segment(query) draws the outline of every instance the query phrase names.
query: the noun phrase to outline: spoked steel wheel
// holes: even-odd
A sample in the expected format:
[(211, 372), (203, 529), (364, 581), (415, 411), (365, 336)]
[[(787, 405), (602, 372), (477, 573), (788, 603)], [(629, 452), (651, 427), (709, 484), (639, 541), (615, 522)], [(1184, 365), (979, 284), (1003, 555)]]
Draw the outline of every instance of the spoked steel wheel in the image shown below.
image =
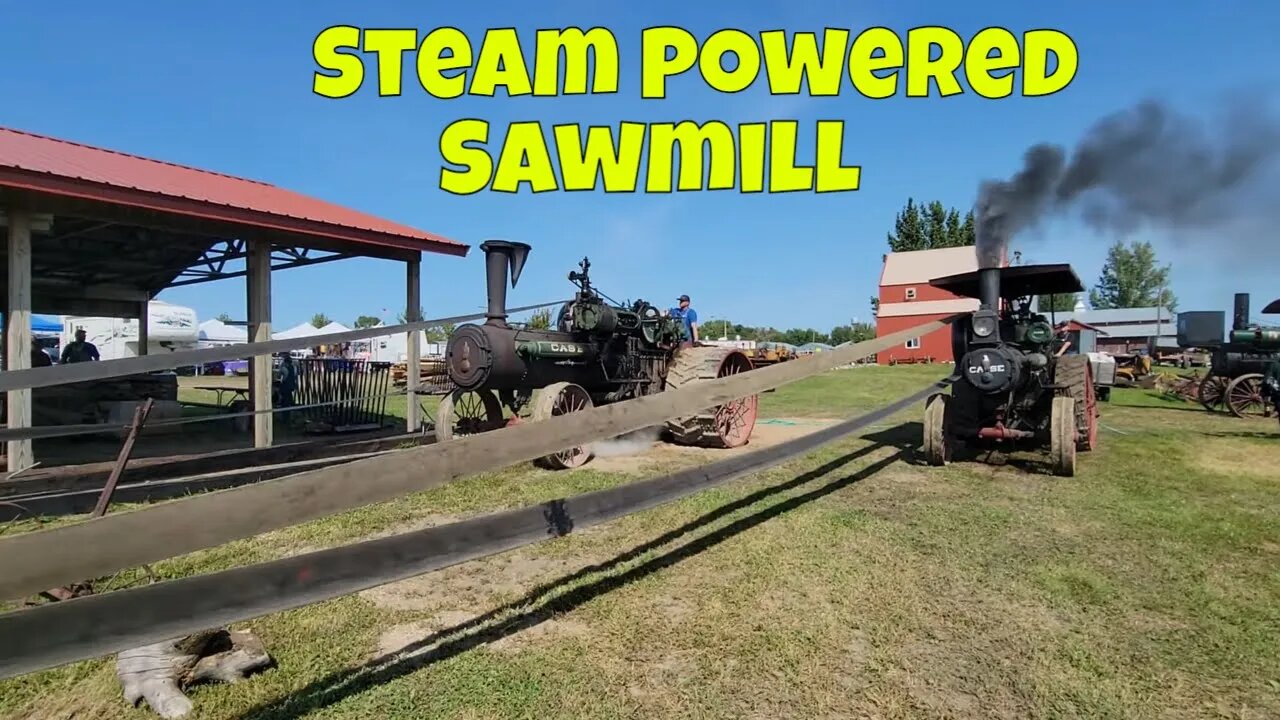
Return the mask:
[(483, 390), (476, 391), (456, 390), (442, 398), (437, 411), (436, 434), (437, 441), (444, 442), (457, 437), (472, 435), (497, 429), (505, 425), (501, 403), (493, 391)]
[[(570, 383), (556, 383), (540, 390), (534, 404), (532, 414), (534, 420), (546, 420), (557, 416), (589, 409), (594, 405), (589, 394), (583, 387)], [(591, 451), (585, 446), (578, 446), (542, 457), (541, 462), (552, 469), (573, 469), (586, 464), (592, 457)]]
[(1232, 380), (1227, 386), (1225, 394), (1225, 402), (1232, 415), (1239, 417), (1270, 417), (1272, 410), (1264, 391), (1262, 374), (1247, 374)]
[[(758, 415), (758, 396), (752, 395), (734, 400), (692, 416), (677, 418), (667, 421), (666, 428), (678, 444), (708, 447), (731, 448), (745, 445), (750, 439)], [(753, 366), (745, 354), (739, 350), (717, 347), (694, 347), (680, 350), (669, 367), (666, 380), (666, 388), (675, 389), (751, 370)]]

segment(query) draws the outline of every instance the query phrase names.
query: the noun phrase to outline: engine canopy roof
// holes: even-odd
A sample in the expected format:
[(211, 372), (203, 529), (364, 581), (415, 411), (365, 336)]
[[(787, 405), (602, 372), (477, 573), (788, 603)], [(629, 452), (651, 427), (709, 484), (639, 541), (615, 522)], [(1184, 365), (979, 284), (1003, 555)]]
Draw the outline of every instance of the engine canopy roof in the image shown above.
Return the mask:
[[(1083, 292), (1085, 288), (1069, 263), (1013, 266), (1000, 268), (1000, 298), (1010, 299), (1036, 295), (1069, 294)], [(960, 296), (981, 299), (979, 276), (984, 271), (979, 270), (930, 280), (930, 285), (946, 290)]]

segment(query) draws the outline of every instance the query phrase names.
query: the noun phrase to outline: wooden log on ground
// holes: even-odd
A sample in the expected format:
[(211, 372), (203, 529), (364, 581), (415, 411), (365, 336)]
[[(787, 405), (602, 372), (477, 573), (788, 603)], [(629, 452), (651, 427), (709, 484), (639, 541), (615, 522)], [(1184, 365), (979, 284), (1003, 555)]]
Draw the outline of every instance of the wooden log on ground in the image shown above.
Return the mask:
[(234, 683), (271, 665), (272, 659), (260, 640), (250, 631), (208, 630), (172, 640), (168, 640), (121, 652), (117, 655), (116, 672), (123, 689), (124, 699), (135, 708), (143, 703), (163, 718), (179, 718), (188, 715), (194, 707), (184, 690), (195, 684), (217, 682)]

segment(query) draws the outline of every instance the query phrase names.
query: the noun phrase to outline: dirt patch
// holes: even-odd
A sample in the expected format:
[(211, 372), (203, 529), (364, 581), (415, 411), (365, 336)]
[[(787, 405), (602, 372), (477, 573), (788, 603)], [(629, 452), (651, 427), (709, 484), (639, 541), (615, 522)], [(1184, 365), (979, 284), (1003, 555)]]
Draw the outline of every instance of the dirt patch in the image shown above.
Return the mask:
[(558, 619), (547, 619), (517, 632), (502, 637), (489, 645), (493, 650), (506, 653), (517, 652), (528, 647), (544, 643), (549, 643), (564, 639), (583, 637), (590, 634), (590, 627), (577, 621), (562, 618)]
[(1276, 476), (1275, 468), (1280, 466), (1280, 444), (1272, 443), (1263, 443), (1236, 438), (1206, 438), (1195, 450), (1192, 454), (1193, 461), (1198, 468), (1208, 473), (1233, 476), (1245, 475), (1254, 477), (1271, 478)]
[(685, 466), (702, 462), (722, 459), (776, 445), (811, 433), (840, 421), (823, 418), (768, 418), (758, 420), (749, 442), (741, 447), (727, 450), (680, 446), (648, 436), (637, 436), (599, 445), (600, 453), (581, 469), (600, 472), (633, 475), (647, 474), (655, 465), (674, 465)]
[(584, 555), (568, 558), (535, 556), (528, 552), (517, 551), (486, 559), (474, 561), (360, 592), (361, 597), (379, 606), (394, 610), (433, 611), (463, 607), (488, 608), (528, 593), (541, 584), (553, 582), (600, 562), (598, 558)]

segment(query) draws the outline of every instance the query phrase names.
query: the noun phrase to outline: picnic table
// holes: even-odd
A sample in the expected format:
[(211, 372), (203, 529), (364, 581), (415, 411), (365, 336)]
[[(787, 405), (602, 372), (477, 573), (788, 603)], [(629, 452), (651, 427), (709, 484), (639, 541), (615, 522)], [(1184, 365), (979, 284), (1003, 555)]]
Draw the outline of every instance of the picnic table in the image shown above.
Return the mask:
[[(229, 407), (238, 400), (249, 401), (249, 389), (226, 386), (197, 386), (192, 389), (203, 391), (207, 391), (216, 393), (216, 397), (215, 404), (221, 407)], [(231, 400), (224, 403), (223, 399), (225, 393), (231, 393)]]

